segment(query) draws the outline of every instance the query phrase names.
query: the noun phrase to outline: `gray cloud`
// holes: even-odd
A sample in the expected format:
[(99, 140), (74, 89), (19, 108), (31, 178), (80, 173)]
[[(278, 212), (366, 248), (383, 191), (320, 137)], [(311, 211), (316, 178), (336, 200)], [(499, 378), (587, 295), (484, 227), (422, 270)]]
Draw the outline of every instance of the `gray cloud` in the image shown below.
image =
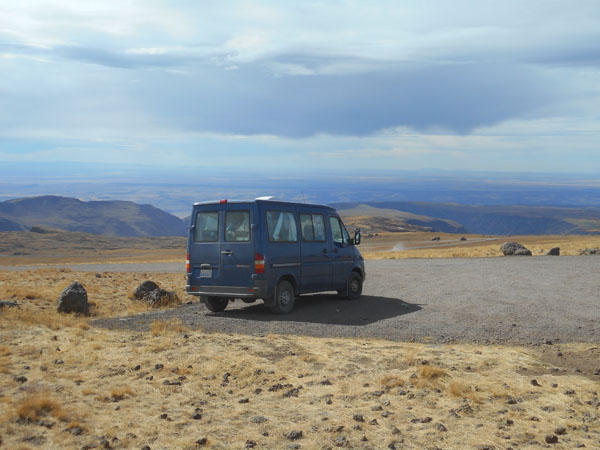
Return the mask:
[[(399, 126), (406, 126), (421, 131), (441, 128), (463, 134), (481, 126), (488, 125), (529, 113), (557, 99), (558, 93), (535, 69), (526, 66), (456, 64), (413, 67), (399, 65), (383, 70), (342, 75), (275, 76), (256, 65), (245, 66), (238, 70), (228, 71), (207, 67), (195, 77), (174, 79), (171, 75), (149, 73), (135, 95), (143, 100), (147, 107), (173, 124), (189, 130), (242, 134), (270, 134), (294, 137), (305, 137), (320, 133), (347, 135), (367, 135), (382, 129)], [(170, 87), (157, 92), (154, 87), (158, 85)]]

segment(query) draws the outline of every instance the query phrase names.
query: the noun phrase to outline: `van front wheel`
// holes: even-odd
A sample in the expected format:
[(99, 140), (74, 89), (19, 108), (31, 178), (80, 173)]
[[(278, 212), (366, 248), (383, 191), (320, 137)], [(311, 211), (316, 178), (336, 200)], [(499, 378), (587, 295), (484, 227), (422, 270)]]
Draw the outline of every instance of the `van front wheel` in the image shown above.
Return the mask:
[(348, 279), (346, 289), (342, 291), (338, 291), (338, 296), (347, 299), (355, 299), (359, 298), (362, 294), (362, 278), (360, 274), (355, 271), (352, 271)]
[(212, 312), (221, 312), (225, 310), (229, 302), (229, 298), (211, 297), (207, 297), (205, 304), (207, 308)]
[(285, 280), (283, 280), (278, 283), (275, 293), (273, 301), (273, 305), (271, 307), (271, 311), (276, 314), (286, 314), (292, 311), (294, 304), (295, 298), (295, 294), (292, 284)]

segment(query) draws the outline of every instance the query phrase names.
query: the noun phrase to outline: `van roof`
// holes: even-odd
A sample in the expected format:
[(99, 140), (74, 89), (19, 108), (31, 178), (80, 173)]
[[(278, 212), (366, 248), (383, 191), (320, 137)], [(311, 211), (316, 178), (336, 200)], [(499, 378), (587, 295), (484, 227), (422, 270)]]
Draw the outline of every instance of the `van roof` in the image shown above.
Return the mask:
[(288, 205), (310, 207), (317, 207), (326, 208), (335, 211), (335, 208), (327, 205), (297, 202), (284, 201), (280, 200), (262, 199), (255, 199), (251, 200), (228, 200), (224, 201), (220, 200), (201, 202), (194, 203), (194, 206), (220, 204), (224, 203), (231, 204), (243, 204), (254, 203), (275, 204)]

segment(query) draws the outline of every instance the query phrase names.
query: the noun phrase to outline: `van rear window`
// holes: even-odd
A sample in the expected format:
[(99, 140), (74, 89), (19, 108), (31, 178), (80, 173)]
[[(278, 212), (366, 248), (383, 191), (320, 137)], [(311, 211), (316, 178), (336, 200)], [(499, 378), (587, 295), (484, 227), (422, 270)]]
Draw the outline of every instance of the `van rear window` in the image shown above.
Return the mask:
[(214, 242), (218, 240), (219, 214), (218, 212), (198, 212), (196, 218), (195, 233), (194, 238), (195, 242)]
[(278, 211), (267, 211), (266, 216), (269, 241), (274, 242), (297, 242), (297, 230), (295, 217), (294, 213)]
[(225, 241), (232, 242), (239, 242), (250, 241), (250, 215), (248, 211), (229, 211), (226, 213), (225, 224)]

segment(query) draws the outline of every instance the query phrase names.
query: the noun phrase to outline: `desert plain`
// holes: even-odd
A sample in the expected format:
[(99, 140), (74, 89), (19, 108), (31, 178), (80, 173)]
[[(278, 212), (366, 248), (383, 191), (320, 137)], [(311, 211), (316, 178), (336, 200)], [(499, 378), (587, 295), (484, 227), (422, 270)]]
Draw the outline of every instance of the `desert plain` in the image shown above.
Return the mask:
[[(198, 302), (184, 293), (184, 273), (86, 272), (54, 267), (60, 264), (90, 262), (182, 261), (185, 251), (183, 238), (169, 238), (148, 244), (136, 238), (115, 242), (112, 238), (41, 234), (33, 244), (16, 234), (2, 233), (1, 265), (10, 266), (39, 264), (43, 267), (0, 271), (0, 300), (19, 304), (0, 308), (0, 446), (21, 449), (46, 448), (275, 448), (471, 449), (546, 448), (600, 448), (600, 343), (549, 343), (533, 346), (442, 344), (428, 342), (426, 337), (416, 342), (393, 342), (385, 339), (329, 338), (268, 334), (238, 335), (191, 329), (178, 320), (156, 320), (145, 331), (97, 327), (96, 319), (127, 317), (151, 310), (147, 304), (132, 299), (133, 289), (148, 278), (178, 295), (179, 303)], [(557, 245), (565, 255), (600, 245), (596, 236), (510, 237), (464, 236), (424, 233), (396, 233), (367, 237), (361, 249), (366, 257), (498, 256), (500, 243), (514, 239), (529, 247), (536, 256)], [(80, 281), (86, 289), (91, 307), (89, 316), (62, 314), (55, 310), (60, 292), (73, 281)], [(178, 302), (161, 308), (178, 308)], [(8, 241), (21, 245), (9, 248)]]

